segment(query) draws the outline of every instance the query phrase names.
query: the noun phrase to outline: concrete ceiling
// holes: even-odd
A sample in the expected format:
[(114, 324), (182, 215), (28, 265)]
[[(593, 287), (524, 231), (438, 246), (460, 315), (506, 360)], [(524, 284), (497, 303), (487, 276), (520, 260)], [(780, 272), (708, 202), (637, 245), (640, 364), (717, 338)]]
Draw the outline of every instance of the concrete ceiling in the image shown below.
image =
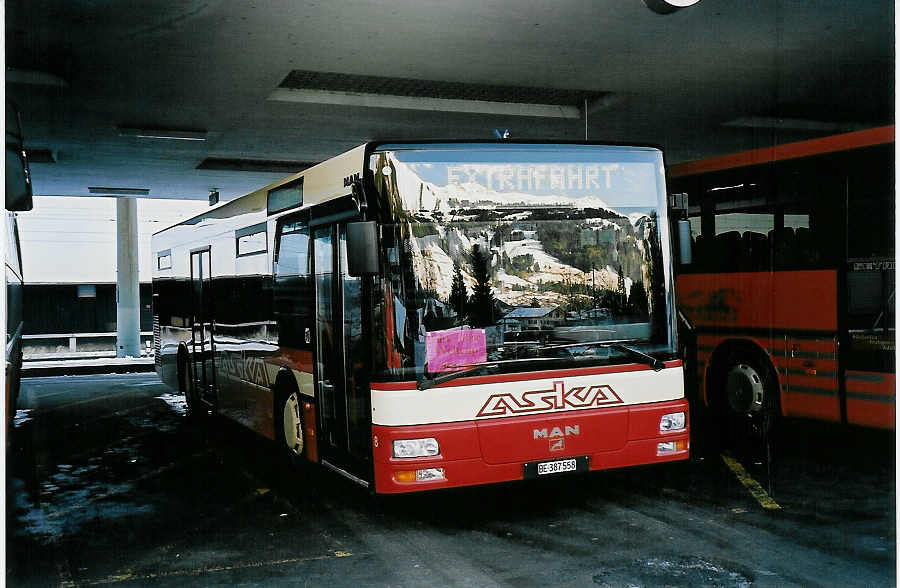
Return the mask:
[[(673, 162), (894, 122), (894, 5), (893, 1), (709, 0), (666, 16), (652, 12), (639, 0), (400, 0), (388, 1), (209, 0), (11, 0), (6, 3), (7, 95), (20, 106), (27, 148), (56, 162), (31, 164), (36, 195), (89, 195), (88, 187), (149, 188), (151, 198), (205, 198), (214, 187), (225, 201), (288, 174), (283, 170), (270, 173), (197, 168), (205, 159), (318, 162), (372, 138), (492, 138), (494, 129), (509, 129), (512, 138), (584, 139), (585, 120), (286, 102), (270, 98), (293, 70), (417, 80), (441, 88), (463, 83), (466, 88), (511, 86), (510, 95), (565, 89), (564, 95), (604, 96), (588, 112), (589, 139), (660, 144)], [(199, 133), (202, 141), (139, 138), (122, 129), (178, 130)], [(212, 168), (235, 167), (235, 161), (220, 162)]]

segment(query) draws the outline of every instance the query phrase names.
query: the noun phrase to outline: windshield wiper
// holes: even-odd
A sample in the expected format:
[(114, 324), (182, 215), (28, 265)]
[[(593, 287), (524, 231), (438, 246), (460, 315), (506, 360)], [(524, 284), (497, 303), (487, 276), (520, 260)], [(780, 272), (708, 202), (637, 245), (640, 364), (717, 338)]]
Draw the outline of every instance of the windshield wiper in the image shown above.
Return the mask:
[(553, 345), (540, 348), (541, 351), (545, 350), (569, 348), (580, 347), (595, 347), (612, 348), (641, 359), (655, 371), (661, 371), (665, 366), (664, 362), (648, 354), (619, 342), (599, 341), (589, 341), (587, 342)]
[(417, 390), (426, 390), (457, 378), (466, 376), (482, 370), (494, 370), (498, 368), (497, 362), (486, 362), (484, 363), (461, 366), (460, 370), (440, 375), (433, 378), (428, 378), (428, 376), (417, 382)]
[(530, 357), (528, 358), (510, 359), (484, 362), (455, 366), (463, 369), (430, 378), (426, 375), (424, 379), (417, 381), (417, 390), (425, 390), (457, 378), (470, 375), (481, 370), (488, 370), (493, 371), (499, 369), (501, 365), (505, 365), (528, 362), (528, 363), (543, 362), (558, 362), (560, 358), (554, 358)]

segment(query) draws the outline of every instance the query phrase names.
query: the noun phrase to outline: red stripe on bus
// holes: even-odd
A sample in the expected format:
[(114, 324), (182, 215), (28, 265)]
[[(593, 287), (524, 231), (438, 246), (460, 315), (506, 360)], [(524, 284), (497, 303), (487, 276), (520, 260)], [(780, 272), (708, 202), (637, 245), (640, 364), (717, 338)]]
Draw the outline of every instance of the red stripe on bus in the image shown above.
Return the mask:
[(786, 372), (790, 369), (792, 377), (806, 376), (819, 376), (819, 371), (829, 374), (835, 374), (838, 369), (838, 361), (832, 357), (820, 359), (806, 360), (788, 357), (772, 356), (773, 364), (777, 369)]
[(889, 429), (895, 428), (896, 390), (896, 374), (868, 372), (848, 371), (846, 375), (847, 405), (847, 422), (853, 424)]
[[(893, 398), (895, 397), (896, 389), (896, 379), (895, 374), (881, 373), (869, 373), (874, 377), (872, 381), (868, 381), (864, 379), (857, 379), (860, 374), (868, 374), (865, 372), (853, 372), (848, 370), (846, 377), (846, 388), (849, 393), (856, 393)], [(879, 381), (873, 381), (876, 377)]]
[(847, 422), (851, 424), (888, 429), (894, 429), (896, 424), (895, 404), (869, 400), (865, 400), (848, 397), (847, 402)]
[(831, 337), (814, 340), (806, 339), (798, 339), (790, 336), (791, 343), (797, 352), (815, 353), (819, 353), (833, 357), (836, 353), (837, 349), (837, 343), (835, 339)]
[[(447, 387), (527, 381), (537, 379), (544, 379), (622, 373), (651, 370), (650, 366), (642, 364), (626, 364), (622, 365), (589, 368), (580, 368), (492, 375), (484, 376), (462, 377), (434, 387)], [(417, 386), (416, 382), (406, 381), (402, 382), (373, 382), (371, 386), (372, 390), (387, 391), (414, 390)], [(681, 360), (664, 361), (665, 368), (679, 368), (683, 365)]]
[(817, 375), (807, 375), (789, 374), (789, 381), (788, 390), (791, 391), (797, 390), (804, 393), (807, 389), (814, 390), (822, 394), (830, 394), (837, 395), (839, 390), (838, 382), (836, 377), (820, 377)]
[(840, 421), (840, 403), (837, 391), (803, 392), (794, 390), (782, 393), (782, 413), (786, 416), (806, 417), (830, 421)]
[(894, 125), (881, 127), (804, 141), (768, 147), (673, 165), (668, 170), (668, 175), (673, 178), (774, 162), (793, 159), (815, 155), (894, 142)]

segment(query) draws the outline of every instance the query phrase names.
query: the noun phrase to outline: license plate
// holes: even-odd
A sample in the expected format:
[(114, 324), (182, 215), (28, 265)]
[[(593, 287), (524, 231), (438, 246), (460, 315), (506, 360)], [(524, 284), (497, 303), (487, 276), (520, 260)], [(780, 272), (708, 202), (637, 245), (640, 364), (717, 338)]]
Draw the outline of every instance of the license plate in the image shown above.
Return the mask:
[(537, 473), (539, 476), (544, 475), (576, 471), (577, 469), (577, 462), (575, 458), (548, 462), (537, 463)]
[(523, 466), (523, 479), (534, 479), (545, 476), (573, 472), (586, 472), (590, 470), (589, 456), (579, 456), (577, 457), (550, 461), (525, 463)]

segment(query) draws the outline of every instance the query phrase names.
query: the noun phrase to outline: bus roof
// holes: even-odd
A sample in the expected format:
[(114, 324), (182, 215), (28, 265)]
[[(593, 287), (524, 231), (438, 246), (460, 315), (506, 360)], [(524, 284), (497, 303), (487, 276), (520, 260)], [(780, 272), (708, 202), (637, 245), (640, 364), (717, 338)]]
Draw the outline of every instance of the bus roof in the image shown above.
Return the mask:
[(159, 234), (176, 226), (185, 225), (194, 225), (208, 219), (224, 219), (250, 212), (266, 210), (268, 192), (277, 187), (304, 177), (304, 206), (319, 203), (344, 194), (349, 190), (342, 182), (344, 177), (363, 171), (364, 154), (368, 144), (363, 144), (341, 154), (260, 188), (254, 192), (235, 198), (216, 207), (155, 233)]
[(178, 226), (198, 224), (209, 219), (223, 219), (266, 209), (268, 191), (304, 177), (303, 206), (312, 205), (343, 195), (349, 190), (343, 183), (343, 179), (363, 170), (365, 154), (372, 150), (414, 149), (421, 146), (429, 146), (434, 148), (453, 149), (476, 146), (486, 149), (494, 148), (527, 150), (542, 146), (561, 146), (573, 149), (600, 146), (648, 151), (659, 151), (659, 147), (654, 145), (588, 141), (494, 140), (384, 140), (365, 143), (334, 157), (262, 187), (255, 191), (231, 200), (155, 233), (156, 235)]

